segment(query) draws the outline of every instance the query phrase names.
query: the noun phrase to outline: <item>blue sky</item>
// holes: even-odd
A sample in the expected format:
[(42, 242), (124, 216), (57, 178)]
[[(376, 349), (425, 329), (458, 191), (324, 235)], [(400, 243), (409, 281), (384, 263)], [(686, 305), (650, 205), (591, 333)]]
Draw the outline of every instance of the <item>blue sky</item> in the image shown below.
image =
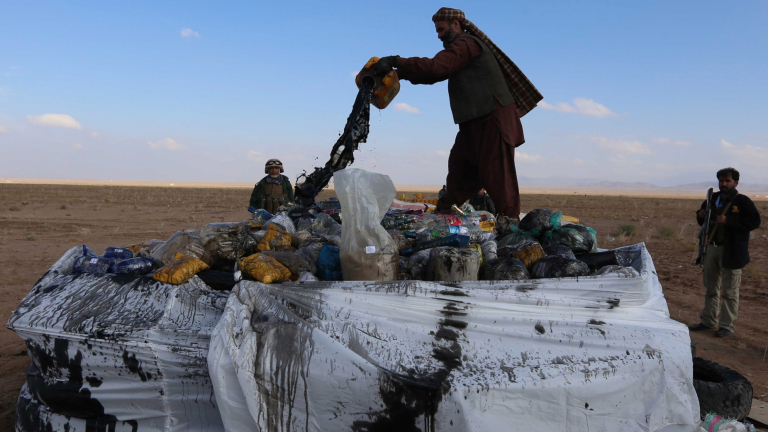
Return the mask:
[[(515, 61), (546, 98), (542, 104), (522, 119), (527, 143), (517, 149), (518, 175), (679, 184), (711, 179), (718, 168), (731, 165), (742, 171), (742, 182), (768, 182), (768, 17), (768, 1), (540, 2), (308, 2), (81, 2), (0, 1), (0, 178), (28, 178), (248, 182), (263, 177), (263, 164), (269, 157), (281, 157), (291, 178), (325, 161), (349, 113), (357, 91), (352, 76), (372, 55), (432, 56), (442, 48), (430, 17), (441, 6), (457, 7)], [(447, 172), (447, 156), (457, 131), (450, 114), (446, 83), (417, 87), (406, 82), (390, 108), (372, 111), (370, 135), (354, 166), (391, 175), (396, 184), (442, 184)]]

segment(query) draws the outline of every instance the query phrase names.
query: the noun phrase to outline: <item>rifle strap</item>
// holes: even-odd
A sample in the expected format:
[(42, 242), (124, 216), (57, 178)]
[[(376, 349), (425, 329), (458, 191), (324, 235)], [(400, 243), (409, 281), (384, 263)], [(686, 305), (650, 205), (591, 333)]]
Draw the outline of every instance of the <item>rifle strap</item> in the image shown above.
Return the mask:
[[(710, 243), (714, 241), (714, 235), (717, 231), (717, 229), (722, 225), (720, 224), (715, 224), (710, 231), (708, 238), (709, 242)], [(720, 214), (721, 216), (725, 214), (729, 209), (735, 200), (735, 198), (739, 195), (737, 192), (737, 195), (733, 197), (733, 199), (725, 206)]]

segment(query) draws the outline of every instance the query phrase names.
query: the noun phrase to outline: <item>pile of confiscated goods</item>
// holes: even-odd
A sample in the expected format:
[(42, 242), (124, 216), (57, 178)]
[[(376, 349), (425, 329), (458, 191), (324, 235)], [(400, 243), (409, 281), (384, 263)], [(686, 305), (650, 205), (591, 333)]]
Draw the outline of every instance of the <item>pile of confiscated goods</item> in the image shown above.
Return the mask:
[(83, 256), (76, 261), (74, 271), (82, 273), (126, 273), (135, 275), (151, 273), (154, 280), (174, 284), (184, 283), (196, 274), (212, 288), (230, 289), (241, 277), (267, 283), (294, 281), (387, 280), (462, 281), (483, 280), (518, 280), (584, 276), (614, 272), (632, 274), (631, 262), (616, 251), (597, 251), (596, 231), (577, 223), (577, 219), (544, 209), (536, 209), (523, 216), (519, 223), (502, 228), (490, 213), (475, 210), (468, 204), (451, 214), (434, 214), (416, 210), (390, 210), (380, 223), (387, 236), (377, 244), (386, 244), (377, 251), (377, 245), (362, 245), (369, 250), (357, 256), (375, 255), (379, 258), (371, 265), (360, 264), (353, 255), (342, 253), (342, 224), (325, 212), (306, 212), (294, 219), (283, 213), (272, 215), (263, 210), (254, 211), (252, 220), (235, 223), (210, 223), (200, 229), (179, 231), (165, 241), (155, 239), (122, 248), (108, 248), (101, 257), (83, 245)]
[[(464, 206), (442, 216), (395, 203), (395, 187), (387, 176), (347, 168), (334, 174), (338, 202), (319, 203), (312, 211), (290, 211), (273, 215), (256, 210), (248, 221), (209, 224), (131, 246), (108, 248), (101, 256), (83, 245), (70, 248), (37, 282), (10, 317), (7, 326), (25, 341), (31, 365), (18, 400), (16, 430), (215, 431), (431, 430), (476, 432), (509, 428), (510, 413), (528, 430), (605, 430), (691, 431), (710, 406), (698, 406), (688, 328), (672, 320), (651, 257), (643, 243), (600, 252), (594, 232), (574, 219), (546, 209), (533, 210), (515, 222)], [(729, 405), (751, 399), (751, 389), (727, 400)]]

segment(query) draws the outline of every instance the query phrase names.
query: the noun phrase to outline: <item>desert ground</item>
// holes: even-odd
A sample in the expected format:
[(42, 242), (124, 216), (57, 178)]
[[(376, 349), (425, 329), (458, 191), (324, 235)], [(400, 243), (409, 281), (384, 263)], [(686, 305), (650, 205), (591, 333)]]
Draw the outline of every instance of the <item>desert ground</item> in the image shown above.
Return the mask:
[[(0, 318), (5, 323), (14, 309), (48, 267), (73, 245), (85, 244), (98, 252), (109, 246), (124, 246), (154, 238), (165, 239), (178, 230), (202, 226), (208, 222), (240, 221), (250, 217), (246, 210), (251, 190), (247, 188), (62, 185), (2, 183), (0, 187)], [(703, 303), (703, 290), (700, 267), (691, 264), (696, 247), (695, 235), (698, 229), (693, 214), (703, 200), (688, 193), (677, 196), (645, 194), (608, 195), (593, 191), (563, 194), (544, 194), (542, 190), (524, 191), (522, 197), (523, 211), (539, 208), (547, 208), (580, 218), (583, 223), (597, 230), (599, 247), (611, 248), (645, 241), (653, 257), (672, 318), (686, 324), (696, 323)], [(768, 400), (768, 224), (764, 222), (763, 227), (753, 232), (750, 244), (752, 262), (745, 268), (740, 293), (740, 307), (735, 336), (722, 339), (715, 338), (712, 331), (692, 334), (698, 355), (735, 369), (752, 381), (756, 399)], [(29, 364), (24, 342), (12, 332), (3, 328), (0, 332), (0, 431), (13, 430), (17, 394), (26, 378), (25, 372)], [(754, 201), (764, 217), (768, 212), (768, 201), (764, 199)], [(416, 196), (412, 188), (401, 188), (407, 196)], [(424, 194), (424, 198), (436, 198), (435, 189)], [(323, 197), (334, 194), (329, 190)]]

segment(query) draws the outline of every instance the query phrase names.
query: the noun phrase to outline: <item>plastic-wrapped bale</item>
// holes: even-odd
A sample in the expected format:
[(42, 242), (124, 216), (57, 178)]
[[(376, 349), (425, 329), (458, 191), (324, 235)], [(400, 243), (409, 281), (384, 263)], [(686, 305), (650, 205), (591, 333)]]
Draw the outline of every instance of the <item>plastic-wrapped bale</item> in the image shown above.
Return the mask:
[(177, 285), (185, 283), (200, 271), (206, 270), (210, 267), (201, 260), (196, 258), (177, 253), (174, 260), (156, 271), (153, 275), (153, 279), (165, 283)]
[(320, 213), (315, 216), (312, 222), (310, 231), (313, 233), (325, 229), (333, 228), (340, 225), (329, 215), (324, 213)]
[(248, 256), (256, 251), (257, 242), (252, 235), (250, 226), (245, 223), (212, 223), (203, 226), (200, 231), (200, 238), (210, 258), (212, 266), (221, 263), (231, 264), (240, 256)]
[(430, 258), (430, 254), (433, 249), (427, 249), (416, 252), (406, 259), (408, 259), (407, 269), (413, 280), (423, 280), (425, 276), (427, 266)]
[(305, 230), (300, 230), (296, 232), (291, 236), (291, 245), (297, 249), (303, 246), (303, 243), (313, 235), (309, 231)]
[(175, 232), (170, 238), (161, 245), (153, 252), (151, 257), (163, 267), (175, 259), (177, 253), (192, 257), (197, 258), (208, 264), (210, 263), (210, 256), (205, 249), (199, 235), (201, 231), (191, 230)]
[(288, 234), (292, 234), (297, 230), (291, 218), (287, 214), (281, 213), (276, 215), (265, 224), (263, 229), (268, 230), (272, 224), (277, 224), (284, 228), (284, 229)]
[(529, 240), (523, 240), (517, 243), (499, 248), (498, 247), (497, 254), (499, 258), (504, 258), (509, 257), (516, 258), (523, 262), (529, 270), (541, 259), (545, 257), (546, 255), (541, 245), (537, 242)]
[(127, 248), (113, 247), (107, 247), (102, 257), (109, 259), (113, 259), (117, 261), (122, 260), (129, 259), (134, 257), (134, 252)]
[(508, 230), (508, 234), (506, 234), (499, 239), (498, 243), (500, 248), (501, 247), (517, 243), (524, 240), (537, 240), (541, 231), (537, 228), (529, 231), (524, 231), (519, 228), (515, 225), (511, 225)]
[(551, 256), (555, 255), (560, 256), (571, 259), (577, 259), (572, 250), (568, 246), (562, 245), (544, 245), (543, 249), (547, 256)]
[(312, 228), (313, 220), (314, 222), (315, 216), (313, 215), (308, 215), (306, 216), (302, 216), (296, 220), (294, 222), (297, 232), (301, 231), (305, 231), (310, 232)]
[(594, 273), (594, 275), (599, 276), (605, 275), (613, 273), (623, 276), (628, 277), (640, 277), (639, 273), (632, 267), (625, 267), (618, 265), (609, 265), (601, 268)]
[(525, 280), (530, 279), (530, 274), (524, 263), (518, 259), (510, 257), (506, 258), (498, 258), (490, 260), (486, 263), (481, 270), (482, 280)]
[(432, 281), (477, 281), (480, 264), (480, 253), (474, 248), (458, 248), (447, 247), (443, 248), (432, 248), (425, 274), (425, 279)]
[(565, 225), (557, 229), (545, 232), (542, 236), (542, 243), (547, 246), (556, 245), (563, 245), (568, 247), (576, 254), (586, 253), (592, 251), (594, 244), (594, 238), (592, 233), (585, 227), (581, 225), (572, 224), (570, 225)]
[(136, 276), (143, 275), (152, 272), (154, 265), (153, 259), (148, 258), (138, 257), (136, 258), (125, 259), (114, 263), (109, 266), (108, 272), (116, 274), (124, 274)]
[(692, 432), (701, 419), (694, 387), (688, 328), (668, 317), (668, 309), (650, 257), (643, 245), (635, 245), (643, 253), (641, 278), (578, 278), (506, 282), (467, 282), (456, 285), (430, 282), (341, 282), (310, 285), (296, 283), (268, 286), (244, 280), (234, 288), (211, 341), (208, 358), (217, 403), (228, 430), (374, 431), (421, 430), (476, 432), (516, 430), (581, 432), (641, 430), (661, 432)]
[(266, 235), (258, 242), (257, 249), (261, 251), (275, 250), (276, 247), (281, 246), (291, 246), (291, 236), (281, 225), (275, 224), (271, 224)]
[(535, 209), (526, 214), (519, 224), (519, 228), (525, 231), (529, 231), (534, 229), (538, 229), (542, 232), (559, 228), (560, 224), (561, 212), (553, 212), (548, 209)]
[(328, 244), (324, 242), (311, 242), (302, 247), (297, 249), (296, 253), (304, 255), (310, 262), (317, 264), (323, 246)]
[(556, 256), (548, 256), (540, 259), (531, 271), (532, 276), (536, 278), (554, 278), (569, 277), (586, 276), (590, 274), (589, 268), (584, 262), (574, 259), (570, 259), (555, 255)]
[(332, 245), (337, 247), (341, 245), (341, 236), (335, 235), (325, 235), (321, 236), (324, 237), (327, 242)]
[(293, 252), (265, 251), (261, 253), (261, 254), (275, 259), (289, 269), (293, 275), (299, 275), (303, 272), (308, 272), (315, 274), (317, 270), (315, 262), (311, 262), (305, 255)]
[[(158, 239), (152, 239), (138, 245), (134, 245), (128, 248), (134, 251), (134, 257), (142, 257), (151, 258), (153, 253), (161, 246), (166, 242)], [(136, 250), (133, 249), (136, 248)]]
[[(228, 295), (209, 290), (197, 277), (182, 285), (170, 285), (147, 278), (132, 279), (113, 275), (77, 275), (61, 272), (63, 263), (60, 259), (45, 275), (59, 274), (53, 278), (41, 278), (12, 314), (7, 326), (24, 341), (30, 367), (16, 405), (16, 427), (6, 423), (2, 430), (35, 431), (167, 432), (171, 430), (224, 432), (217, 401), (214, 397), (206, 360), (212, 329), (220, 319)], [(69, 261), (68, 251), (62, 259)]]
[(343, 280), (341, 263), (340, 258), (340, 248), (335, 246), (324, 245), (321, 250), (317, 262), (317, 274), (322, 280), (331, 281), (336, 281)]
[(267, 230), (259, 230), (259, 231), (251, 233), (251, 236), (257, 244), (260, 242), (267, 233)]
[(314, 231), (315, 236), (316, 235), (333, 236), (341, 236), (342, 230), (341, 225), (337, 224), (337, 225), (322, 229)]
[(497, 258), (497, 254), (498, 246), (496, 242), (492, 240), (490, 240), (481, 244), (481, 247), (483, 259), (486, 262)]
[(76, 259), (73, 265), (73, 272), (76, 273), (99, 274), (103, 274), (107, 273), (110, 266), (116, 261), (99, 256), (82, 255)]
[(392, 238), (396, 246), (398, 251), (400, 251), (412, 247), (412, 241), (407, 238), (400, 230), (392, 229), (387, 231), (387, 232)]
[(290, 280), (291, 273), (290, 270), (275, 259), (262, 253), (258, 253), (241, 259), (238, 264), (242, 271), (262, 283), (267, 284), (278, 282), (285, 282)]

